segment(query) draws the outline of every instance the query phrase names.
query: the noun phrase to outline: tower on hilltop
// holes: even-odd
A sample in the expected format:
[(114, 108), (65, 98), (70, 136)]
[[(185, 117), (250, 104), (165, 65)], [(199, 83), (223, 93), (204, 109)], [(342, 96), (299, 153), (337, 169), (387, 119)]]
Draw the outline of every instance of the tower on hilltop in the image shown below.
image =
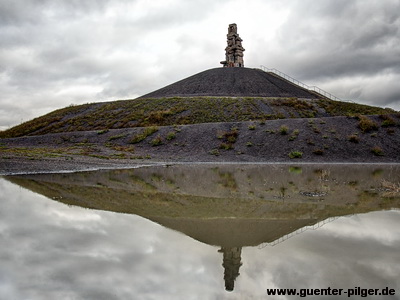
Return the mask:
[(226, 59), (227, 60), (219, 62), (225, 67), (244, 67), (243, 53), (245, 50), (242, 46), (242, 40), (237, 32), (237, 25), (234, 23), (229, 25), (228, 29), (227, 40), (227, 46), (225, 49), (225, 53)]

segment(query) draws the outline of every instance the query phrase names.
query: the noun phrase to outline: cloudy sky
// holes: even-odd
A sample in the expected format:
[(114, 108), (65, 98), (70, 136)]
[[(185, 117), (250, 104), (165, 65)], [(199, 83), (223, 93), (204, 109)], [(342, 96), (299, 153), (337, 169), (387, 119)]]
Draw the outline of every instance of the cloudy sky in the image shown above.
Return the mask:
[(56, 109), (73, 104), (134, 98), (204, 70), (220, 66), (219, 61), (223, 60), (228, 24), (236, 22), (246, 50), (244, 59), (246, 67), (258, 67), (262, 65), (282, 71), (309, 85), (315, 85), (334, 94), (342, 99), (354, 100), (358, 102), (400, 109), (400, 17), (400, 0), (201, 0), (195, 1), (173, 0), (56, 0), (0, 0), (0, 131)]

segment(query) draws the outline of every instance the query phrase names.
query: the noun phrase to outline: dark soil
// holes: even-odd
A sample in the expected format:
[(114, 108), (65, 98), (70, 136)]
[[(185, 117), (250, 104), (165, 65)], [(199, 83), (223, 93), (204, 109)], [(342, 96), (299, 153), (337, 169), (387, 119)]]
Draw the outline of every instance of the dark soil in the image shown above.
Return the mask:
[(134, 139), (143, 134), (145, 128), (130, 128), (110, 130), (103, 132), (94, 131), (59, 133), (37, 136), (2, 139), (0, 149), (0, 174), (32, 172), (64, 171), (94, 169), (131, 167), (137, 165), (164, 162), (170, 163), (177, 162), (260, 162), (277, 163), (281, 162), (298, 163), (400, 163), (400, 129), (398, 125), (386, 126), (378, 115), (367, 117), (378, 126), (364, 131), (359, 126), (359, 119), (350, 117), (340, 117), (272, 120), (264, 122), (232, 122), (158, 127), (140, 142), (132, 143)]
[(242, 68), (214, 68), (197, 74), (140, 97), (141, 98), (151, 98), (174, 97), (185, 96), (183, 97), (204, 96), (221, 96), (244, 97), (291, 97), (313, 99), (321, 98), (321, 95), (317, 95), (310, 91), (293, 84), (273, 74), (258, 69)]

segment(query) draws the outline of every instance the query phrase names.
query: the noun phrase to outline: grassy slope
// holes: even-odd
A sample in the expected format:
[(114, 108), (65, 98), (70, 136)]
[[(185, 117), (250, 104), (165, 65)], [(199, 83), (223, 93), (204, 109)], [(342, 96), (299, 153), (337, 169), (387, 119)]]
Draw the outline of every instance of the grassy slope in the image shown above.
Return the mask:
[(228, 122), (293, 118), (302, 118), (352, 115), (361, 114), (366, 115), (395, 113), (393, 110), (352, 103), (327, 100), (301, 100), (294, 98), (262, 98), (204, 97), (176, 97), (172, 98), (123, 100), (110, 102), (87, 104), (63, 108), (21, 124), (0, 133), (0, 138), (6, 138), (30, 135), (38, 135), (50, 133), (140, 127), (206, 123), (215, 122)]

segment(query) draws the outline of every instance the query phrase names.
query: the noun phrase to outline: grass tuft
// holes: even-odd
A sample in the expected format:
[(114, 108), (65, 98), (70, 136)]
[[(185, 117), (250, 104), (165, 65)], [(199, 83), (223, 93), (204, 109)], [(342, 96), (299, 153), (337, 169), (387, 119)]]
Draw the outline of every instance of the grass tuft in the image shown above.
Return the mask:
[(283, 135), (287, 135), (289, 130), (289, 128), (285, 125), (281, 125), (279, 129), (280, 134)]
[(133, 144), (138, 143), (142, 141), (147, 137), (153, 134), (159, 130), (157, 126), (150, 126), (152, 127), (147, 127), (143, 129), (142, 133), (134, 135), (129, 142), (129, 143)]
[(383, 156), (384, 154), (383, 149), (378, 146), (374, 146), (371, 150), (372, 153), (377, 156)]
[(289, 158), (293, 159), (298, 158), (302, 158), (303, 154), (302, 152), (298, 151), (293, 151), (291, 152), (290, 152), (288, 156), (289, 156)]
[(366, 116), (362, 115), (359, 115), (358, 118), (359, 121), (358, 126), (364, 133), (369, 132), (373, 130), (377, 130), (379, 127), (377, 123), (370, 119)]

